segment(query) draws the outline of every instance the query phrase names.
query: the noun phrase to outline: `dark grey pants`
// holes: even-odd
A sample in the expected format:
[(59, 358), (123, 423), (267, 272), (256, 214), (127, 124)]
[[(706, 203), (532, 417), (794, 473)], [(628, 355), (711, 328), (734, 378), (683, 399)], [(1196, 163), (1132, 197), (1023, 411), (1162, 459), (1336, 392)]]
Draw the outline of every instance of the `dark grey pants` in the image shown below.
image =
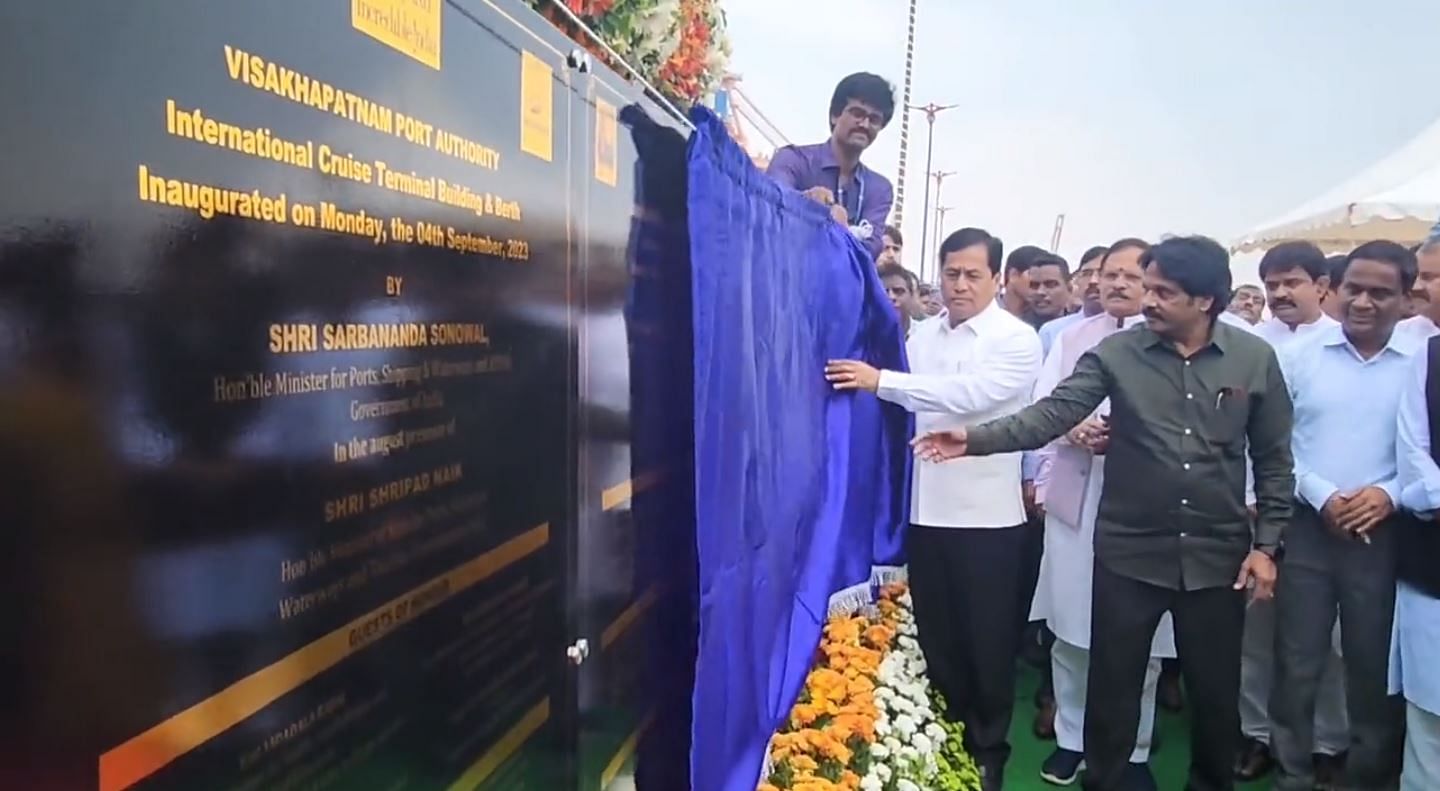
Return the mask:
[(1350, 736), (1345, 789), (1391, 789), (1397, 782), (1403, 735), (1403, 707), (1399, 698), (1388, 695), (1387, 676), (1395, 596), (1395, 541), (1391, 522), (1373, 530), (1370, 545), (1328, 529), (1313, 509), (1297, 504), (1295, 517), (1285, 532), (1285, 554), (1279, 573), (1276, 598), (1275, 677), (1270, 703), (1272, 750), (1279, 766), (1275, 789), (1313, 789), (1314, 719), (1318, 685), (1327, 661), (1337, 610), (1340, 624)]

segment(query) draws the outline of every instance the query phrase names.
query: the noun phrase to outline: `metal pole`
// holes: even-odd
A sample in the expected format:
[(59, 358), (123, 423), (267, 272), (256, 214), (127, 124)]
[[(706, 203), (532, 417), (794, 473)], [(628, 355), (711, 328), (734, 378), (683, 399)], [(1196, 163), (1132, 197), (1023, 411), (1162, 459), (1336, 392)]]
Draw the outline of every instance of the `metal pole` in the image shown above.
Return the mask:
[(893, 224), (897, 227), (903, 226), (903, 220), (907, 174), (907, 168), (909, 141), (911, 98), (917, 12), (918, 0), (910, 0), (908, 29), (906, 45), (905, 70), (902, 94), (899, 156), (893, 213), (894, 217)]
[(927, 154), (925, 170), (925, 188), (922, 212), (922, 223), (920, 279), (925, 281), (925, 273), (928, 262), (927, 246), (928, 242), (928, 227), (930, 203), (930, 172), (933, 154), (933, 127), (936, 113), (927, 110), (927, 122), (929, 129), (927, 136)]
[(948, 176), (955, 175), (955, 171), (942, 171), (940, 172), (928, 172), (927, 176), (933, 178), (935, 182), (935, 194), (934, 198), (937, 208), (937, 219), (934, 256), (928, 254), (925, 259), (930, 261), (935, 273), (939, 273), (939, 249), (943, 243), (944, 229), (943, 222), (944, 212), (939, 209), (943, 199), (943, 182)]
[(925, 112), (928, 129), (927, 134), (926, 183), (924, 205), (922, 209), (922, 226), (920, 279), (924, 281), (924, 273), (927, 265), (928, 225), (930, 208), (929, 197), (929, 178), (933, 157), (933, 129), (936, 116), (944, 110), (952, 109), (959, 105), (939, 105), (931, 102), (921, 107), (907, 106), (907, 109), (919, 110)]

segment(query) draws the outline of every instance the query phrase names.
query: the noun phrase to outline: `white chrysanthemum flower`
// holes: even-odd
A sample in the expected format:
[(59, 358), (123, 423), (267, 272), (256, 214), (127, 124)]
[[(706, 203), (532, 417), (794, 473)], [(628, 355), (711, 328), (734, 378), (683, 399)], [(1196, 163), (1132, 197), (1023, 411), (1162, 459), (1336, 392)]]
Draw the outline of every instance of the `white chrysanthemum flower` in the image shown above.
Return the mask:
[[(882, 791), (885, 782), (877, 774), (868, 774), (860, 781), (860, 787), (861, 791)], [(883, 768), (883, 765), (877, 765), (875, 769)]]
[(893, 771), (889, 765), (881, 763), (876, 765), (878, 778), (887, 783), (893, 776)]
[(922, 733), (916, 733), (911, 740), (911, 744), (922, 754), (930, 754), (934, 752), (934, 745), (930, 739)]
[(898, 791), (921, 791), (920, 787), (910, 780), (906, 779), (900, 779), (897, 784)]
[(931, 722), (925, 726), (924, 734), (936, 743), (942, 743), (946, 740), (947, 736), (945, 729), (937, 722)]
[(894, 722), (895, 732), (903, 739), (908, 740), (912, 737), (916, 730), (917, 724), (913, 718), (908, 714), (901, 714)]

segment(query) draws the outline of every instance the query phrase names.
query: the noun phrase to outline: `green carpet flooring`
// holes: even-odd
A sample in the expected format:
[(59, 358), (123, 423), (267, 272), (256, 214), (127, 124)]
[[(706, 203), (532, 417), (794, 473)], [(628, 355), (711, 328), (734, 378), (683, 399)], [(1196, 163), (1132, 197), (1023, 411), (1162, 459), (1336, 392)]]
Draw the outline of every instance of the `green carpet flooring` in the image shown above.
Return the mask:
[[(1053, 741), (1039, 741), (1031, 731), (1035, 712), (1033, 697), (1039, 683), (1039, 673), (1022, 661), (1020, 677), (1016, 689), (1015, 712), (1011, 730), (1012, 756), (1006, 770), (1006, 791), (1052, 791), (1056, 788), (1042, 780), (1039, 775), (1040, 766), (1056, 747)], [(1150, 764), (1161, 791), (1182, 791), (1188, 767), (1189, 729), (1184, 713), (1174, 714), (1162, 711), (1160, 733), (1162, 742), (1160, 751), (1152, 754)], [(1264, 791), (1270, 788), (1268, 780), (1236, 786), (1245, 791)], [(1070, 788), (1079, 790), (1079, 782)]]

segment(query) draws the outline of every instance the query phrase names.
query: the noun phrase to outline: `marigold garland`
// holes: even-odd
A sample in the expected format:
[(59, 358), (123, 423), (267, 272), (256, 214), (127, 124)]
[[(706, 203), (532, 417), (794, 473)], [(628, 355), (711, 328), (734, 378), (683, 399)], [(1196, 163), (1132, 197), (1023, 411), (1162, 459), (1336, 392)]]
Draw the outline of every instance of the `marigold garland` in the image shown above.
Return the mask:
[(917, 791), (922, 788), (946, 791), (972, 791), (979, 788), (978, 772), (963, 748), (962, 726), (940, 722), (935, 712), (942, 710), (924, 678), (924, 661), (919, 651), (907, 585), (896, 583), (882, 587), (876, 604), (855, 614), (832, 616), (825, 625), (816, 658), (797, 703), (770, 745), (770, 771), (757, 791)]

